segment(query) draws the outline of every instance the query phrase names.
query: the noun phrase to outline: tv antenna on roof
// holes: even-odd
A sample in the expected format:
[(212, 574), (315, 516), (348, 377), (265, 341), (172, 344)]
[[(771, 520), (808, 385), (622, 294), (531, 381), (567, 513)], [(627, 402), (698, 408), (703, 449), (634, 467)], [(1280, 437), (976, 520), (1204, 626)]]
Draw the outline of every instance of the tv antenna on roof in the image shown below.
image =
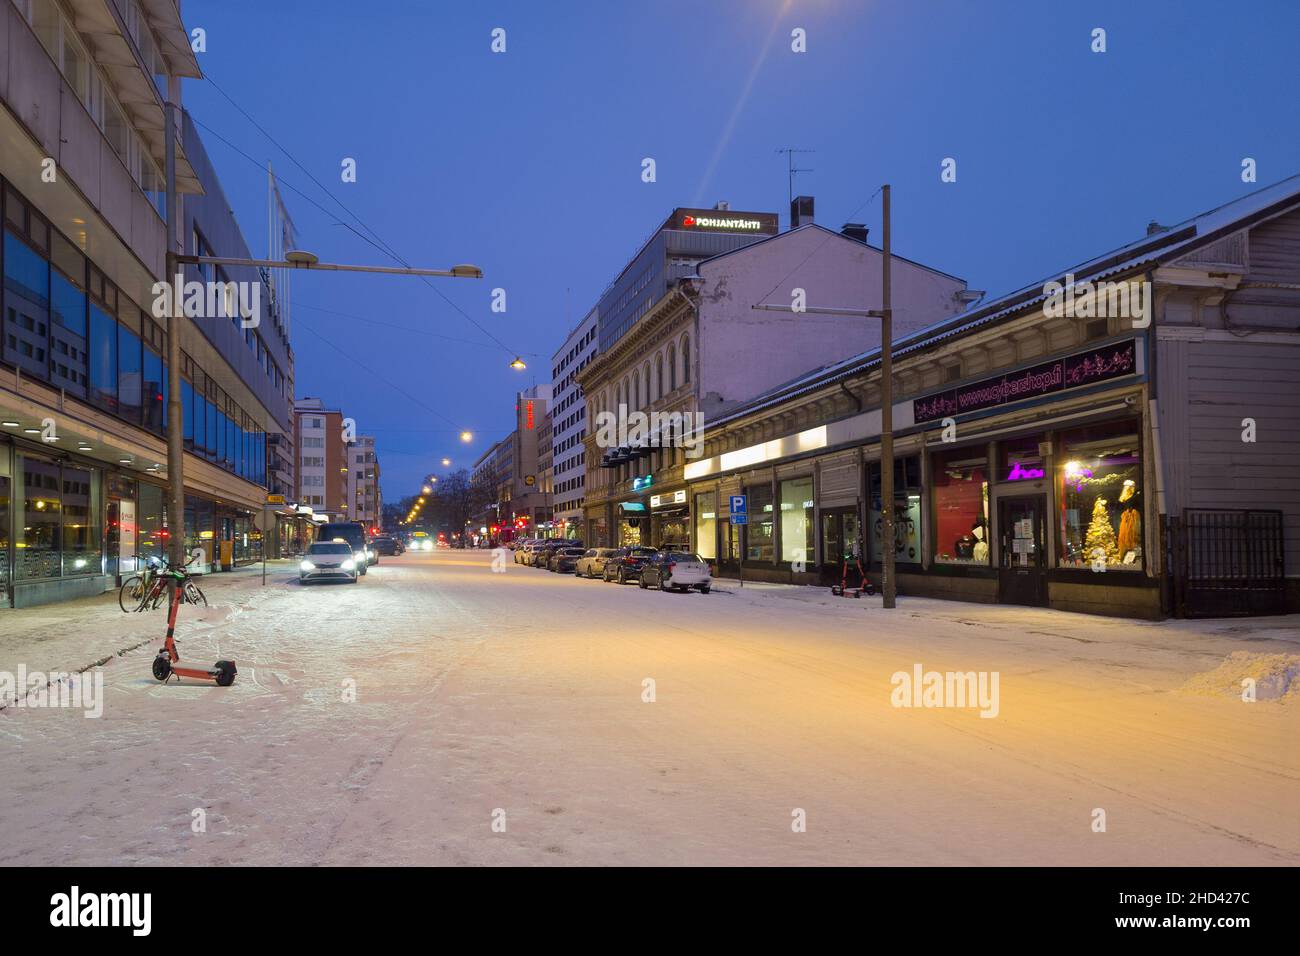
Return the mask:
[(794, 165), (794, 154), (799, 153), (811, 153), (815, 150), (792, 147), (784, 147), (774, 151), (787, 154), (788, 176), (788, 197), (787, 208), (793, 201), (793, 180), (796, 173), (815, 171), (811, 168), (799, 168)]

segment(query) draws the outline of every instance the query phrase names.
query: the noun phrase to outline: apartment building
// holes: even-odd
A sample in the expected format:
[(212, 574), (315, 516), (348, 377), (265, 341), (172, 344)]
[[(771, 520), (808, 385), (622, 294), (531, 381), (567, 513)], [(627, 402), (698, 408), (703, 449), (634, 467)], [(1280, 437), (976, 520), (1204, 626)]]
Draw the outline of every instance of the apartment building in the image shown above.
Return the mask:
[(371, 527), (379, 527), (382, 519), (382, 499), (380, 491), (380, 467), (375, 448), (375, 438), (371, 436), (358, 436), (355, 442), (348, 447), (346, 452), (348, 457), (347, 497), (352, 519), (362, 522)]
[(550, 488), (552, 504), (552, 522), (557, 535), (583, 540), (586, 464), (587, 405), (577, 376), (597, 354), (598, 310), (594, 308), (571, 332), (552, 358), (552, 401), (550, 409)]
[(349, 494), (349, 447), (345, 440), (344, 417), (340, 410), (327, 408), (321, 398), (304, 396), (294, 404), (294, 434), (297, 453), (297, 503), (311, 508), (316, 515), (324, 515), (337, 520), (352, 520), (351, 498)]

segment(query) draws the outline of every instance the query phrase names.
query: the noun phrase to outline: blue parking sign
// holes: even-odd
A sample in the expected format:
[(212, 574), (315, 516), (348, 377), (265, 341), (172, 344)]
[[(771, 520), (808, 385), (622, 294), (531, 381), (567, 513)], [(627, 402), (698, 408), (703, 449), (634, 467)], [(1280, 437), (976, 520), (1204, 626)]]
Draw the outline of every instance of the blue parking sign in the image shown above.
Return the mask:
[(747, 501), (746, 496), (742, 494), (729, 496), (730, 512), (730, 520), (732, 524), (747, 524)]

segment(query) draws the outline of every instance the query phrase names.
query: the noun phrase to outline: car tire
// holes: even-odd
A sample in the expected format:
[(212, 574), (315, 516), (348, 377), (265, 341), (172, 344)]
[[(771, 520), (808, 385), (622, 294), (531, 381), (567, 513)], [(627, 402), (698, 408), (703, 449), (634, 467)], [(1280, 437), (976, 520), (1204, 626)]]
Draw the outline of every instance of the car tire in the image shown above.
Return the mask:
[(699, 590), (701, 594), (710, 594), (710, 586), (700, 586)]
[(647, 582), (646, 584), (644, 573), (638, 582), (639, 588), (644, 590), (648, 587)]
[(669, 589), (664, 578), (661, 575), (658, 582), (658, 588), (661, 592), (665, 592)]
[(350, 579), (350, 583), (358, 583), (359, 578), (358, 576), (354, 574)]

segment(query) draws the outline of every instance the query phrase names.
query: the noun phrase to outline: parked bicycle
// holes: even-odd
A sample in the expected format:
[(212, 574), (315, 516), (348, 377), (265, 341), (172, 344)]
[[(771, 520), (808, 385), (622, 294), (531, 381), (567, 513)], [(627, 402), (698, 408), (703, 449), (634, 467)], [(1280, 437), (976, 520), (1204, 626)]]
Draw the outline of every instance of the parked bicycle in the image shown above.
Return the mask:
[(188, 566), (195, 561), (193, 557), (179, 568), (173, 568), (167, 561), (151, 555), (146, 561), (142, 573), (126, 579), (119, 592), (119, 605), (124, 612), (155, 610), (165, 602), (170, 580), (176, 579), (181, 590), (181, 598), (184, 603), (207, 607), (208, 603), (201, 589), (188, 571)]

